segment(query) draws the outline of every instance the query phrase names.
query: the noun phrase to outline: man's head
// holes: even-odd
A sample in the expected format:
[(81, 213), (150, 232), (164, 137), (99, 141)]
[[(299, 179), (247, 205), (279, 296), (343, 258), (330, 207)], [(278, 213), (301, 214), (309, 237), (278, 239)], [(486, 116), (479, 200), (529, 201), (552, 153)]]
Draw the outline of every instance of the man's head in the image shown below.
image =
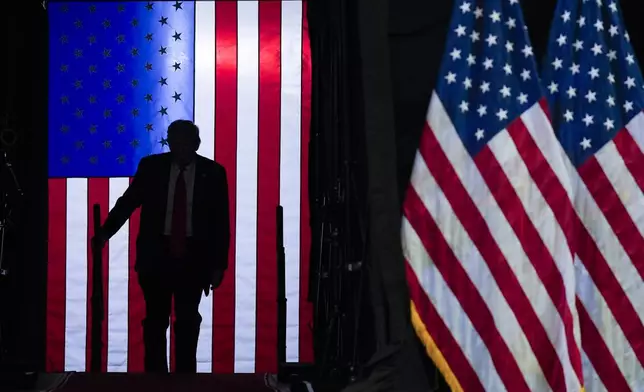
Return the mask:
[(169, 125), (167, 138), (170, 150), (174, 161), (181, 166), (189, 165), (195, 157), (200, 144), (199, 130), (197, 126), (188, 120), (176, 120)]

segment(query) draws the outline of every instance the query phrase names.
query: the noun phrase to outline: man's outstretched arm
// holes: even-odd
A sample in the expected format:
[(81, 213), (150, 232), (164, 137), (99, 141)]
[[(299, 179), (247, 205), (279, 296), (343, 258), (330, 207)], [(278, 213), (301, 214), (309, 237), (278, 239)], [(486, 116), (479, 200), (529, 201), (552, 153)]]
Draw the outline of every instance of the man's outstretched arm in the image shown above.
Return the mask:
[(131, 183), (122, 196), (117, 201), (112, 209), (109, 213), (102, 227), (101, 236), (102, 241), (106, 241), (114, 235), (125, 223), (136, 209), (142, 204), (145, 185), (144, 180), (147, 170), (147, 161), (144, 157), (139, 164), (135, 175)]

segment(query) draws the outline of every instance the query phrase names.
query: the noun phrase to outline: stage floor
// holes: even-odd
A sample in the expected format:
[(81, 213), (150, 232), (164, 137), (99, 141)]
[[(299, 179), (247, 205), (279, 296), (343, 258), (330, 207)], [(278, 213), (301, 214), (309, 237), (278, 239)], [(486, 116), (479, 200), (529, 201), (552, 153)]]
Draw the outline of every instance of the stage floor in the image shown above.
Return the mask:
[(234, 374), (230, 375), (172, 375), (118, 374), (107, 374), (101, 375), (76, 373), (72, 375), (59, 392), (84, 392), (88, 391), (97, 392), (119, 391), (123, 392), (140, 391), (166, 391), (170, 392), (215, 391), (233, 391), (264, 392), (269, 390), (265, 385), (263, 375)]
[[(32, 382), (28, 388), (25, 384), (18, 388), (0, 389), (4, 392), (17, 391), (37, 391), (76, 392), (153, 392), (195, 392), (199, 391), (248, 392), (286, 391), (290, 389), (278, 389), (267, 386), (265, 374), (233, 374), (219, 375), (211, 374), (181, 375), (173, 374), (163, 375), (108, 373), (98, 374), (69, 372), (71, 373), (42, 374), (36, 375), (35, 386)], [(303, 390), (313, 391), (312, 387)]]

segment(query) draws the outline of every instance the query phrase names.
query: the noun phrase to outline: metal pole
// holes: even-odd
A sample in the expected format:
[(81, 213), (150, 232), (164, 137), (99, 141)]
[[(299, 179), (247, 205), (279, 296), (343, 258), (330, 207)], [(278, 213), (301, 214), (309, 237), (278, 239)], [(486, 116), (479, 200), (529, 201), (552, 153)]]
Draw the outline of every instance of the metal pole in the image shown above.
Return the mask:
[[(92, 278), (93, 286), (91, 302), (92, 306), (91, 344), (92, 351), (91, 360), (91, 372), (101, 372), (102, 368), (102, 349), (103, 345), (102, 338), (102, 324), (104, 319), (103, 298), (102, 260), (102, 246), (92, 246), (93, 258), (93, 265)], [(100, 205), (96, 203), (93, 207), (94, 233), (99, 233), (101, 229), (101, 222)]]
[(277, 239), (277, 268), (278, 284), (277, 291), (278, 295), (277, 299), (278, 305), (278, 340), (277, 345), (278, 363), (280, 367), (286, 363), (286, 310), (287, 302), (285, 290), (285, 252), (283, 242), (283, 207), (278, 205), (276, 209)]

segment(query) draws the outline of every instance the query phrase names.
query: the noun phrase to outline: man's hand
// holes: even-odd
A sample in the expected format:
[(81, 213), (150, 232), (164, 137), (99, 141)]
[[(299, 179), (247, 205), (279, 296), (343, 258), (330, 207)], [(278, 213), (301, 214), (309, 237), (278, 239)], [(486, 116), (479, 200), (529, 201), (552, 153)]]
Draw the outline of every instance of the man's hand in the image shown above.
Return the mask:
[(224, 270), (215, 270), (211, 276), (210, 282), (208, 286), (204, 289), (204, 293), (207, 297), (209, 295), (210, 291), (213, 291), (220, 286), (223, 280), (224, 274)]
[(214, 290), (220, 286), (223, 280), (224, 275), (224, 271), (222, 270), (215, 270), (212, 275), (211, 280), (211, 289)]
[(92, 239), (91, 242), (92, 249), (95, 251), (98, 251), (103, 249), (107, 241), (103, 233), (96, 233)]

